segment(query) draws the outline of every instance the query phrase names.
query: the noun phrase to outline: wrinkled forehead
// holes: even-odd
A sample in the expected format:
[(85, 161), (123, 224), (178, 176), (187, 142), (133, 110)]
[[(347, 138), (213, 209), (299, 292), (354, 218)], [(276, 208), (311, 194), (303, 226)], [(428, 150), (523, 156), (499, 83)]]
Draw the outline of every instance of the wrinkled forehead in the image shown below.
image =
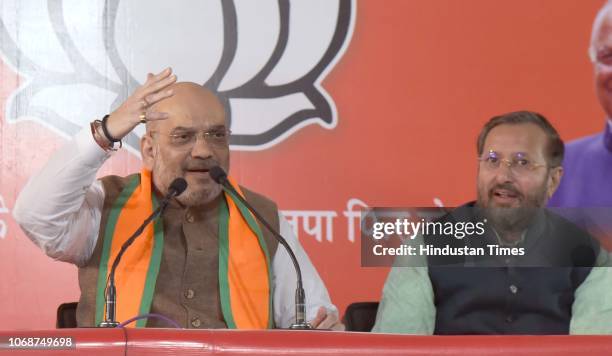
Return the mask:
[(169, 119), (153, 122), (151, 126), (158, 130), (168, 132), (177, 127), (190, 128), (198, 130), (203, 130), (227, 125), (225, 111), (223, 106), (217, 97), (210, 91), (196, 84), (186, 83), (179, 83), (171, 88), (175, 94), (171, 97), (163, 100), (154, 105), (151, 110), (168, 113)]
[(520, 124), (502, 124), (491, 129), (485, 140), (483, 147), (483, 154), (487, 154), (492, 151), (504, 157), (513, 157), (519, 154), (534, 158), (546, 158), (546, 150), (548, 143), (548, 138), (543, 129), (532, 123), (522, 123)]

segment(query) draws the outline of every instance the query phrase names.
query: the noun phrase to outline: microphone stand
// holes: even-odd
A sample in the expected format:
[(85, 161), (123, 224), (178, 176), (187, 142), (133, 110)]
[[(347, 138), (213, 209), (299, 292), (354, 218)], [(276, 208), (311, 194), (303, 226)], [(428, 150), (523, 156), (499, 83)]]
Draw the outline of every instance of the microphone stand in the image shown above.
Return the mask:
[(243, 198), (240, 195), (229, 182), (225, 173), (221, 168), (217, 166), (210, 169), (209, 173), (213, 179), (218, 183), (221, 184), (224, 189), (228, 190), (253, 213), (253, 214), (273, 235), (278, 241), (287, 251), (293, 263), (297, 277), (297, 283), (295, 297), (295, 309), (296, 313), (295, 317), (295, 321), (288, 329), (301, 330), (310, 330), (314, 328), (305, 320), (306, 316), (305, 307), (305, 292), (303, 288), (302, 276), (300, 266), (294, 253), (284, 237), (274, 230), (264, 218)]
[(171, 184), (169, 189), (170, 191), (162, 201), (158, 207), (124, 243), (114, 260), (109, 274), (107, 287), (105, 293), (105, 308), (104, 319), (97, 327), (113, 328), (116, 327), (120, 324), (116, 319), (116, 296), (117, 298), (115, 283), (115, 271), (122, 257), (130, 245), (134, 242), (137, 237), (141, 235), (147, 225), (163, 212), (169, 203), (170, 199), (182, 193), (186, 188), (186, 181), (181, 178), (176, 178)]

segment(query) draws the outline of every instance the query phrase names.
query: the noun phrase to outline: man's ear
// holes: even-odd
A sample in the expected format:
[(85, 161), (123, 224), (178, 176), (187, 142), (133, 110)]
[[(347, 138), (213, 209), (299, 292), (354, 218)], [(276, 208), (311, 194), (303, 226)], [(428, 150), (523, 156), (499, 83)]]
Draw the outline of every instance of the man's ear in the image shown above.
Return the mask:
[(547, 191), (547, 195), (548, 199), (550, 199), (559, 186), (563, 173), (563, 168), (562, 166), (558, 166), (551, 169), (548, 180)]
[(140, 142), (142, 159), (144, 168), (150, 171), (154, 170), (153, 169), (154, 155), (154, 147), (153, 138), (146, 132), (141, 138)]

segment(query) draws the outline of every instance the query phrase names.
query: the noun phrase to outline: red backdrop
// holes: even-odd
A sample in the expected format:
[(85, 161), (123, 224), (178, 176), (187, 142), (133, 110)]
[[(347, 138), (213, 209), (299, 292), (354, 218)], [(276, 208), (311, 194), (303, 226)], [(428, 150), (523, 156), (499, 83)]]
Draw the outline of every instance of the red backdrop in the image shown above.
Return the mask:
[[(596, 102), (587, 52), (592, 20), (603, 1), (538, 0), (493, 1), (489, 0), (358, 0), (356, 6), (355, 28), (346, 52), (322, 83), (335, 102), (338, 112), (338, 125), (329, 131), (316, 125), (306, 127), (275, 146), (262, 151), (233, 151), (231, 173), (243, 184), (276, 200), (282, 210), (335, 211), (332, 242), (325, 238), (319, 241), (299, 228), (300, 238), (327, 285), (333, 300), (342, 311), (353, 301), (378, 300), (388, 268), (361, 268), (359, 238), (349, 241), (345, 212), (349, 199), (358, 198), (370, 206), (430, 206), (437, 197), (446, 205), (460, 204), (475, 198), (475, 139), (483, 123), (491, 116), (510, 111), (526, 109), (541, 112), (557, 127), (565, 140), (596, 132), (603, 128), (604, 115)], [(0, 126), (0, 195), (4, 202), (0, 209), (0, 219), (5, 225), (5, 235), (0, 240), (0, 270), (2, 277), (0, 292), (0, 328), (51, 328), (55, 322), (55, 308), (62, 302), (78, 300), (75, 266), (50, 260), (26, 238), (10, 215), (17, 195), (29, 177), (43, 165), (55, 149), (65, 142), (57, 133), (34, 122), (8, 123), (3, 116)], [(124, 150), (107, 162), (101, 174), (126, 174), (139, 170), (139, 159)], [(0, 64), (0, 103), (4, 103), (25, 80), (6, 64)]]

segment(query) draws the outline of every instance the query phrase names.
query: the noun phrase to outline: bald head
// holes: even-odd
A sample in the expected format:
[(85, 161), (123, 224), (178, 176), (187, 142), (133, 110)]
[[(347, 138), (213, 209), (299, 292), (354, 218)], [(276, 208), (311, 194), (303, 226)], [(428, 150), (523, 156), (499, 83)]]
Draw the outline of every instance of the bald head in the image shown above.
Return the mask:
[(148, 121), (146, 127), (148, 132), (152, 130), (158, 130), (164, 126), (164, 122), (168, 121), (172, 122), (173, 117), (183, 115), (196, 116), (200, 115), (219, 121), (220, 118), (225, 125), (225, 110), (218, 98), (213, 92), (199, 84), (191, 82), (176, 82), (167, 88), (173, 90), (174, 95), (168, 98), (162, 100), (149, 107), (149, 112), (166, 112), (170, 115), (169, 120), (153, 121)]
[(612, 1), (608, 1), (599, 11), (594, 20), (589, 51), (589, 55), (593, 65), (594, 81), (598, 100), (607, 117), (612, 119)]
[(606, 44), (606, 36), (611, 32), (612, 20), (612, 0), (608, 0), (602, 7), (598, 12), (593, 23), (591, 37), (589, 52), (589, 56), (592, 62), (595, 62), (597, 58), (597, 54), (601, 47)]

